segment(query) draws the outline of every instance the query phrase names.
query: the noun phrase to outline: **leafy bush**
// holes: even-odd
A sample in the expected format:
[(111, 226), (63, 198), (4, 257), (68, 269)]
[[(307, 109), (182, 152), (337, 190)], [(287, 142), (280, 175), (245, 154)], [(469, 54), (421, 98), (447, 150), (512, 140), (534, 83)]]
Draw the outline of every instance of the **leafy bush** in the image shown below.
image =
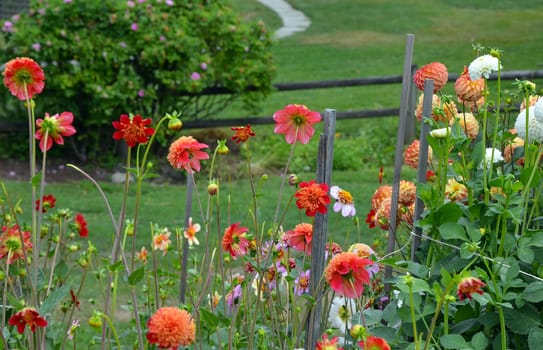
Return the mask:
[[(148, 2), (132, 1), (110, 1), (106, 2), (88, 1), (37, 0), (32, 2), (30, 11), (0, 23), (3, 29), (0, 33), (0, 61), (6, 62), (15, 56), (28, 56), (40, 63), (48, 76), (56, 76), (55, 80), (47, 81), (44, 93), (40, 96), (39, 113), (71, 111), (78, 117), (76, 127), (85, 138), (78, 137), (76, 153), (81, 157), (96, 156), (113, 147), (109, 130), (112, 121), (122, 113), (133, 112), (150, 117), (165, 108), (181, 110), (184, 120), (205, 118), (223, 108), (235, 99), (241, 98), (247, 108), (253, 109), (270, 92), (273, 70), (270, 52), (270, 38), (263, 23), (244, 23), (225, 1), (193, 1), (185, 0)], [(5, 116), (20, 113), (20, 106), (5, 104), (14, 101), (3, 93), (0, 111)], [(231, 92), (223, 95), (201, 95), (207, 92)]]

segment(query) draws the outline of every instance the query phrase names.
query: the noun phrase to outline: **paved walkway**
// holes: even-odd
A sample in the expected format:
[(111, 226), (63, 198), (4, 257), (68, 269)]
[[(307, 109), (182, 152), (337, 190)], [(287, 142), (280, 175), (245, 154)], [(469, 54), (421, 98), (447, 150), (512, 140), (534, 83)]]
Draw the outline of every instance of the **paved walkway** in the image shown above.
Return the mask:
[(257, 0), (262, 4), (270, 8), (278, 14), (284, 25), (275, 32), (275, 37), (279, 39), (290, 36), (298, 32), (303, 32), (310, 26), (311, 22), (309, 18), (305, 16), (305, 14), (295, 9), (285, 0)]

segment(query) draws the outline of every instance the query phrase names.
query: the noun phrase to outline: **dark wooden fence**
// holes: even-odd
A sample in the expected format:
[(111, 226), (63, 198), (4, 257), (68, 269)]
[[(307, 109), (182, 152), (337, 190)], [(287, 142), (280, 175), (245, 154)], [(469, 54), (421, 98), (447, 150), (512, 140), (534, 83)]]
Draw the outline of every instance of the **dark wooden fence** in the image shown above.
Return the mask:
[(24, 12), (29, 9), (30, 4), (30, 0), (0, 0), (0, 19), (10, 19), (13, 15)]

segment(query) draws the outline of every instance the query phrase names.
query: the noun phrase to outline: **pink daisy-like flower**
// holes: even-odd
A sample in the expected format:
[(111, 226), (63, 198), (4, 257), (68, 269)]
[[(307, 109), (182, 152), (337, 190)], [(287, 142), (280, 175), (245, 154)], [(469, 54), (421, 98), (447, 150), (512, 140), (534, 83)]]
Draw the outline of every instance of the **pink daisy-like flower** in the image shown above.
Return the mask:
[(355, 216), (356, 210), (354, 205), (354, 201), (351, 193), (337, 186), (332, 186), (330, 189), (330, 196), (336, 200), (336, 202), (333, 207), (334, 212), (341, 212), (342, 216), (346, 217), (351, 216)]
[(172, 166), (177, 169), (184, 169), (189, 173), (199, 172), (201, 167), (200, 160), (209, 159), (209, 155), (205, 152), (200, 150), (210, 147), (206, 144), (202, 143), (190, 136), (182, 136), (171, 144), (167, 158)]
[(192, 219), (192, 217), (189, 218), (188, 226), (185, 230), (184, 232), (184, 236), (187, 240), (190, 246), (194, 244), (199, 245), (199, 242), (196, 236), (196, 233), (200, 231), (201, 227), (198, 223), (193, 224)]
[[(62, 113), (51, 116), (47, 113), (45, 113), (45, 119), (36, 119), (36, 124), (37, 128), (35, 136), (37, 140), (40, 140), (39, 146), (42, 152), (48, 151), (53, 145), (53, 140), (56, 144), (63, 145), (64, 143), (63, 136), (70, 136), (76, 133), (76, 129), (72, 126), (73, 118), (73, 114), (70, 112), (64, 112)], [(47, 138), (44, 137), (47, 132)]]
[(285, 134), (286, 142), (293, 145), (296, 141), (306, 145), (315, 132), (313, 125), (321, 120), (321, 116), (320, 113), (309, 110), (305, 105), (289, 104), (285, 108), (274, 113), (273, 118), (276, 123), (273, 131), (278, 134)]
[(167, 228), (163, 228), (159, 233), (154, 235), (152, 244), (153, 246), (153, 250), (161, 250), (164, 256), (166, 254), (171, 243), (170, 239), (169, 238), (171, 234), (171, 233)]

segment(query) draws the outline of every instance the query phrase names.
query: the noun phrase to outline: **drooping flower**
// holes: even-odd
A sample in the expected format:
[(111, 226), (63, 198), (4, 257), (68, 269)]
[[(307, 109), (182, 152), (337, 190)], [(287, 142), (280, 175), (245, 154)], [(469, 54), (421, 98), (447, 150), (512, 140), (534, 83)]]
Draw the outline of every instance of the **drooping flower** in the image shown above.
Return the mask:
[(154, 128), (148, 126), (153, 122), (151, 118), (143, 119), (140, 115), (136, 115), (131, 118), (126, 114), (121, 114), (119, 121), (113, 121), (112, 124), (116, 130), (113, 135), (114, 140), (119, 140), (123, 139), (127, 144), (128, 147), (133, 147), (139, 144), (145, 144), (154, 133)]
[[(10, 227), (6, 226), (2, 226), (2, 233), (0, 236), (0, 259), (3, 259), (9, 256), (8, 264), (11, 264), (16, 261), (25, 257), (25, 251), (27, 255), (32, 249), (31, 235), (30, 231), (20, 231), (19, 226), (16, 224)], [(22, 236), (23, 240), (21, 243), (21, 237)]]
[(458, 286), (457, 294), (461, 302), (462, 301), (467, 298), (472, 299), (472, 294), (477, 293), (481, 295), (483, 294), (482, 288), (487, 285), (479, 279), (474, 277), (464, 277), (460, 282)]
[(74, 218), (74, 223), (78, 232), (81, 238), (82, 237), (88, 237), (88, 232), (87, 223), (84, 217), (81, 213), (77, 213)]
[(350, 252), (343, 252), (333, 257), (326, 268), (325, 273), (325, 277), (330, 286), (338, 295), (342, 295), (348, 298), (356, 298), (360, 297), (364, 290), (364, 284), (370, 284), (371, 281), (369, 273), (366, 268), (368, 265), (373, 264), (372, 260), (359, 257), (356, 253)]
[(21, 100), (31, 99), (33, 96), (41, 93), (45, 85), (44, 81), (45, 77), (43, 70), (33, 59), (25, 57), (18, 57), (7, 62), (3, 74), (3, 81), (6, 87), (10, 90), (11, 94)]
[(358, 343), (361, 349), (366, 350), (391, 350), (390, 346), (389, 345), (386, 341), (385, 339), (379, 337), (373, 336), (368, 336), (363, 340)]
[(467, 136), (473, 140), (477, 138), (479, 131), (479, 123), (475, 117), (472, 113), (461, 113), (456, 116), (455, 120), (451, 124), (457, 123)]
[(289, 246), (293, 248), (298, 251), (303, 252), (308, 255), (311, 255), (312, 245), (312, 238), (313, 228), (312, 224), (306, 223), (300, 223), (292, 230), (287, 231), (285, 235), (285, 240)]
[(303, 144), (307, 144), (315, 132), (313, 125), (321, 120), (321, 116), (320, 113), (309, 110), (305, 105), (289, 104), (285, 108), (274, 113), (273, 118), (276, 123), (273, 131), (278, 134), (285, 134), (287, 144), (293, 144), (297, 141)]
[(221, 243), (223, 250), (229, 252), (232, 258), (235, 259), (239, 256), (243, 256), (247, 253), (250, 243), (247, 237), (248, 227), (241, 227), (239, 222), (229, 226), (225, 231)]
[[(76, 129), (72, 126), (73, 118), (73, 114), (70, 112), (65, 112), (51, 116), (46, 112), (44, 119), (36, 119), (36, 126), (37, 128), (35, 136), (40, 142), (39, 146), (42, 152), (48, 151), (52, 147), (53, 141), (57, 144), (62, 145), (64, 144), (63, 136), (70, 136), (76, 133)], [(47, 139), (44, 137), (47, 132)]]
[(252, 137), (256, 135), (252, 129), (250, 124), (246, 124), (248, 125), (244, 127), (232, 127), (231, 130), (235, 131), (235, 133), (231, 138), (231, 140), (235, 141), (236, 144), (242, 143), (247, 141), (250, 137)]
[(441, 90), (443, 86), (447, 83), (448, 79), (448, 73), (447, 69), (445, 65), (439, 62), (432, 62), (420, 68), (414, 75), (414, 80), (415, 84), (419, 90), (424, 91), (424, 86), (425, 80), (430, 79), (434, 80), (434, 86), (433, 91), (434, 93)]
[(351, 216), (355, 216), (356, 212), (352, 195), (347, 191), (337, 186), (332, 186), (330, 189), (330, 194), (336, 201), (332, 209), (336, 212), (340, 212), (345, 217)]
[(152, 245), (153, 243), (153, 250), (161, 250), (164, 256), (166, 254), (171, 243), (170, 237), (171, 233), (167, 228), (161, 228), (158, 233), (153, 236)]
[(71, 325), (66, 334), (68, 339), (72, 340), (74, 337), (77, 330), (80, 326), (80, 324), (79, 320), (75, 319), (77, 320), (73, 320)]
[(468, 69), (469, 75), (472, 81), (475, 81), (483, 77), (487, 79), (489, 78), (491, 73), (500, 69), (500, 64), (498, 58), (491, 55), (486, 54), (478, 57), (470, 64)]
[(343, 350), (343, 348), (338, 344), (338, 340), (339, 340), (338, 336), (335, 336), (331, 339), (329, 339), (327, 334), (324, 334), (320, 340), (316, 342), (316, 350)]
[(25, 307), (10, 317), (8, 321), (9, 325), (16, 326), (18, 333), (23, 334), (26, 326), (28, 326), (32, 332), (35, 332), (36, 327), (46, 327), (48, 323), (44, 318), (40, 316), (39, 312), (34, 308), (29, 307)]
[(209, 159), (209, 155), (201, 149), (210, 147), (207, 144), (201, 143), (191, 136), (182, 136), (171, 144), (167, 158), (172, 166), (177, 169), (184, 169), (189, 173), (199, 172), (201, 167), (200, 160)]
[(316, 215), (317, 212), (324, 214), (327, 212), (327, 206), (330, 202), (330, 199), (328, 195), (328, 187), (325, 183), (319, 184), (314, 179), (309, 182), (301, 182), (298, 190), (296, 191), (295, 196), (297, 199), (296, 203), (299, 209), (303, 209), (306, 211), (306, 215), (311, 217)]
[(187, 240), (190, 246), (194, 244), (199, 245), (199, 242), (196, 236), (196, 233), (200, 231), (201, 227), (198, 223), (193, 224), (192, 219), (192, 217), (189, 218), (188, 226), (184, 231), (184, 236)]
[[(42, 197), (42, 201), (43, 199), (41, 206), (42, 206), (41, 210), (43, 214), (44, 213), (49, 209), (51, 209), (55, 207), (56, 199), (53, 195), (45, 195)], [(38, 199), (35, 203), (35, 210), (38, 211), (40, 210), (40, 202), (42, 202)]]
[(468, 191), (467, 187), (463, 184), (459, 182), (454, 178), (450, 178), (446, 184), (445, 191), (445, 195), (448, 200), (462, 202), (466, 200), (468, 196)]
[(152, 344), (156, 344), (159, 348), (166, 349), (176, 349), (180, 346), (188, 346), (194, 342), (196, 329), (194, 321), (191, 315), (185, 310), (175, 307), (162, 307), (155, 312), (148, 321), (147, 326), (148, 327), (147, 340)]
[(352, 324), (351, 320), (353, 315), (357, 313), (357, 309), (356, 304), (353, 299), (348, 299), (341, 296), (335, 296), (330, 307), (328, 321), (331, 327), (344, 331), (351, 328)]
[(468, 67), (465, 66), (463, 72), (455, 82), (455, 91), (457, 96), (460, 103), (476, 103), (483, 97), (484, 87), (484, 79), (481, 78), (476, 80), (471, 79), (468, 71)]
[(535, 141), (539, 143), (543, 142), (543, 123), (538, 122), (535, 116), (534, 109), (536, 107), (532, 106), (520, 112), (515, 122), (514, 127), (519, 137), (526, 141), (526, 132), (527, 134), (526, 125), (526, 113), (528, 113), (528, 134), (529, 142)]
[(301, 271), (295, 280), (295, 282), (294, 293), (299, 296), (305, 293), (309, 292), (310, 272), (310, 270), (309, 269), (305, 271)]

